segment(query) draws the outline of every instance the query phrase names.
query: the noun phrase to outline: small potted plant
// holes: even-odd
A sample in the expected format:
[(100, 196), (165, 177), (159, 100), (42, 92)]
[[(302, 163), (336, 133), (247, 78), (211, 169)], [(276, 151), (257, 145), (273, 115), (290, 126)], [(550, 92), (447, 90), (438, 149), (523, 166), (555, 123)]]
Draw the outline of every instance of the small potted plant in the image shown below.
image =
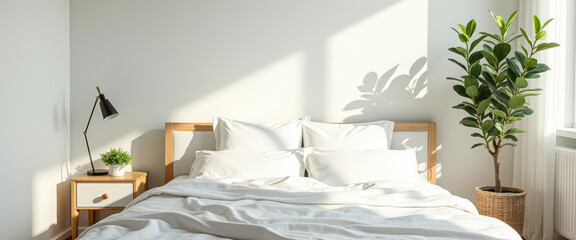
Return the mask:
[(114, 176), (122, 176), (125, 174), (124, 170), (125, 166), (126, 166), (132, 162), (133, 156), (126, 151), (121, 148), (116, 149), (112, 148), (107, 152), (99, 155), (105, 164), (105, 165), (109, 166), (109, 175)]
[[(468, 115), (461, 120), (459, 124), (473, 129), (472, 137), (478, 141), (472, 148), (481, 147), (492, 157), (495, 174), (494, 186), (476, 188), (477, 198), (477, 208), (481, 214), (499, 218), (510, 225), (521, 234), (523, 226), (525, 191), (521, 189), (501, 186), (499, 168), (500, 164), (499, 153), (504, 146), (515, 147), (518, 139), (515, 135), (526, 131), (514, 127), (514, 123), (533, 113), (525, 98), (538, 95), (541, 89), (535, 88), (529, 88), (529, 81), (538, 81), (540, 74), (549, 70), (548, 66), (537, 59), (537, 53), (551, 48), (558, 47), (558, 43), (544, 42), (546, 35), (544, 29), (553, 19), (547, 20), (543, 25), (537, 15), (532, 18), (534, 35), (530, 36), (526, 30), (520, 28), (521, 34), (509, 33), (510, 28), (518, 10), (507, 19), (491, 13), (497, 25), (499, 30), (496, 34), (481, 32), (480, 37), (473, 39), (477, 24), (475, 20), (469, 21), (466, 26), (458, 24), (459, 31), (453, 27), (464, 46), (453, 47), (448, 50), (459, 56), (459, 60), (449, 59), (465, 71), (461, 77), (450, 77), (446, 79), (456, 81), (453, 90), (465, 100), (452, 108), (463, 110)], [(513, 42), (518, 39), (525, 40), (518, 44), (522, 51), (512, 51)]]

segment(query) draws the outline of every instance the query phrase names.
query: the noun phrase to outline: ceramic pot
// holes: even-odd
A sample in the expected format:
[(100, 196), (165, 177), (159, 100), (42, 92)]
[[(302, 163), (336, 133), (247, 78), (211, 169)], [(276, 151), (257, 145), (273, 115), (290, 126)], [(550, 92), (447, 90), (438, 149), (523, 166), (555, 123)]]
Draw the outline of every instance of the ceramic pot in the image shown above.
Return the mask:
[(125, 175), (125, 166), (119, 165), (108, 165), (109, 169), (109, 175), (112, 176), (121, 176)]

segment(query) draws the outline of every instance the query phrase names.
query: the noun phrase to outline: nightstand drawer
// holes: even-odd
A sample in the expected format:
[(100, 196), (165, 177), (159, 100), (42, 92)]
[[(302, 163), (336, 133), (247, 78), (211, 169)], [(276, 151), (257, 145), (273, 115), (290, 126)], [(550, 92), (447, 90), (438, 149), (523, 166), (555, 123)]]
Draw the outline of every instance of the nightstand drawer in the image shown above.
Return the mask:
[(84, 207), (125, 207), (133, 198), (133, 194), (134, 190), (133, 183), (77, 183), (77, 207), (81, 208)]

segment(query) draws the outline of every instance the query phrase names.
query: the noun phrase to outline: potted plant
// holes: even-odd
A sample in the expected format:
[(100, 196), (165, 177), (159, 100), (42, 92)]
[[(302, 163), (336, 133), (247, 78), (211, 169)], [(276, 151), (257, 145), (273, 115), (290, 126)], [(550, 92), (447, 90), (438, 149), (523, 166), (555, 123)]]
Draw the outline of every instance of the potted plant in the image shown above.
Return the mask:
[[(509, 33), (510, 27), (518, 11), (514, 11), (507, 20), (490, 12), (500, 30), (496, 34), (481, 32), (479, 37), (473, 40), (477, 24), (475, 20), (469, 21), (466, 26), (459, 24), (458, 29), (452, 28), (457, 34), (464, 46), (453, 47), (448, 50), (459, 56), (459, 60), (448, 59), (464, 70), (464, 75), (458, 78), (450, 77), (446, 79), (458, 82), (453, 87), (454, 91), (466, 100), (452, 108), (463, 110), (467, 115), (459, 123), (476, 131), (470, 135), (480, 141), (471, 148), (482, 147), (492, 156), (495, 174), (495, 181), (494, 186), (476, 188), (478, 209), (481, 214), (496, 217), (509, 224), (521, 234), (523, 226), (525, 192), (521, 189), (502, 187), (500, 181), (500, 162), (499, 155), (502, 148), (507, 146), (515, 147), (518, 140), (516, 134), (526, 132), (521, 129), (513, 127), (513, 123), (534, 112), (526, 101), (526, 97), (538, 95), (541, 89), (529, 88), (529, 82), (540, 78), (540, 74), (551, 69), (547, 65), (538, 61), (536, 53), (559, 46), (557, 43), (540, 42), (547, 38), (544, 29), (553, 19), (547, 20), (543, 25), (537, 16), (532, 16), (534, 35), (530, 36), (524, 29), (520, 28), (521, 34)], [(515, 42), (519, 39), (525, 40), (518, 44), (523, 51), (511, 51), (512, 47), (511, 43)], [(483, 42), (482, 48), (475, 48)]]
[(126, 151), (121, 148), (116, 149), (112, 147), (107, 153), (100, 154), (101, 158), (105, 165), (109, 166), (109, 175), (114, 176), (122, 176), (125, 174), (124, 170), (125, 166), (126, 166), (132, 162), (133, 156)]

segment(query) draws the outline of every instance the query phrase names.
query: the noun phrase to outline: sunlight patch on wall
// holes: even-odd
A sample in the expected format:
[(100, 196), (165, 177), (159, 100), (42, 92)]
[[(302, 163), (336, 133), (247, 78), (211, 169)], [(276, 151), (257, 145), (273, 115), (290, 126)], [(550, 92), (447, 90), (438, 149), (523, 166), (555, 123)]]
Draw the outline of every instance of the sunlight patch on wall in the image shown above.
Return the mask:
[[(398, 2), (371, 15), (331, 35), (326, 41), (326, 87), (327, 119), (337, 121), (349, 116), (352, 112), (343, 112), (342, 108), (361, 95), (357, 90), (369, 73), (376, 73), (379, 78), (386, 73), (391, 73), (390, 77), (379, 82), (377, 88), (389, 90), (384, 93), (393, 95), (408, 91), (411, 99), (422, 98), (427, 94), (427, 89), (423, 91), (415, 86), (425, 80), (418, 76), (410, 76), (414, 70), (418, 70), (420, 74), (427, 72), (427, 64), (415, 69), (421, 58), (426, 63), (428, 47), (428, 5), (427, 1), (417, 0), (407, 0)], [(410, 99), (400, 99), (406, 95), (392, 98), (399, 98), (403, 104), (410, 104)], [(392, 84), (396, 81), (402, 84)], [(402, 115), (402, 113), (395, 113), (395, 115)]]
[(211, 92), (184, 106), (174, 111), (170, 117), (169, 121), (211, 121), (210, 116), (219, 115), (252, 121), (270, 121), (290, 119), (305, 114), (301, 111), (305, 98), (305, 92), (301, 89), (305, 89), (305, 54), (301, 52), (295, 52), (268, 64), (253, 72)]
[(57, 188), (56, 183), (61, 183), (60, 174), (60, 166), (51, 166), (38, 171), (33, 178), (32, 197), (32, 233), (34, 237), (39, 235), (47, 231), (58, 222), (58, 210), (64, 213), (63, 209), (59, 209), (58, 202)]
[[(89, 134), (89, 140), (91, 153), (95, 169), (108, 169), (108, 167), (101, 161), (100, 154), (107, 152), (112, 148), (121, 148), (131, 153), (132, 141), (143, 134), (143, 132), (137, 131), (132, 131), (121, 136), (111, 137), (110, 134)], [(91, 170), (90, 159), (85, 144), (83, 144), (83, 151), (81, 156), (71, 160), (71, 172), (73, 176), (85, 174), (89, 170)], [(128, 165), (125, 169), (127, 171), (132, 171), (132, 166)], [(134, 159), (133, 162), (138, 161), (138, 159)], [(101, 132), (111, 130), (101, 130)]]

